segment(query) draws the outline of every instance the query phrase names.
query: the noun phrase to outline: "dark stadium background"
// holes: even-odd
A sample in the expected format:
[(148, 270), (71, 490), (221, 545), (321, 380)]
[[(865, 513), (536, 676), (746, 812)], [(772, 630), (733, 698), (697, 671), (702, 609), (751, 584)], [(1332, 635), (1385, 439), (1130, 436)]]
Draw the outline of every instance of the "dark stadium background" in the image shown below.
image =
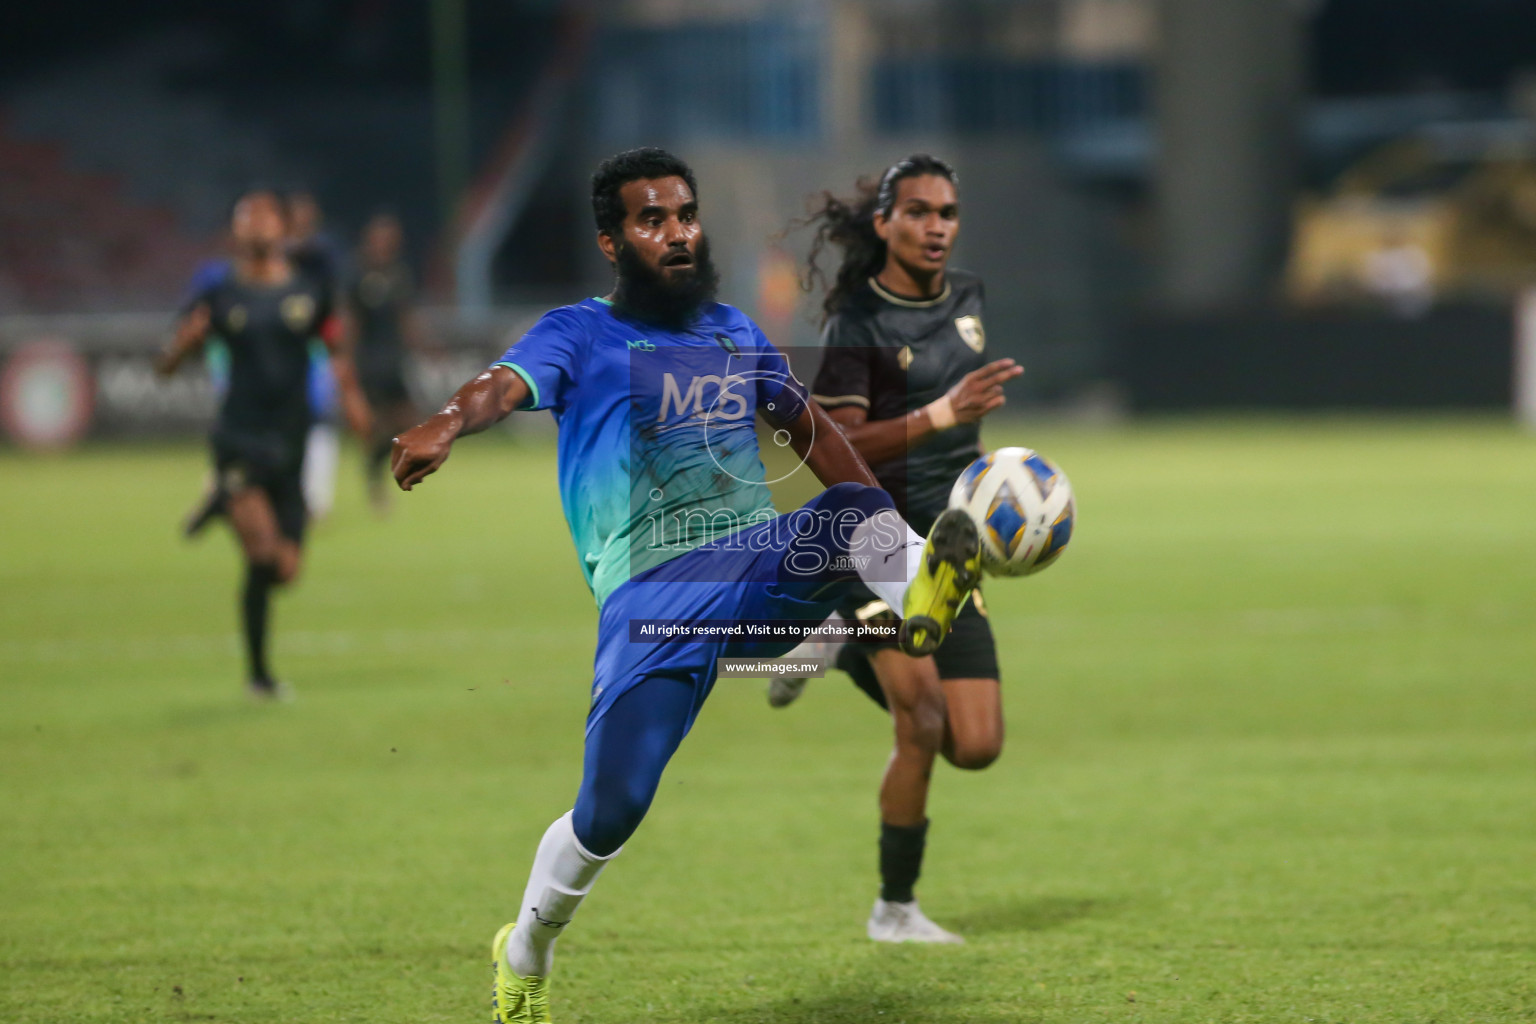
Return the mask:
[[(218, 252), (220, 220), (232, 192), (253, 181), (314, 190), (343, 245), (373, 210), (398, 211), (440, 335), (473, 362), (541, 306), (601, 287), (605, 272), (590, 243), (584, 177), (598, 156), (642, 141), (674, 146), (701, 166), (727, 296), (763, 321), (781, 343), (814, 344), (811, 304), (789, 309), (789, 260), (803, 254), (803, 238), (776, 239), (816, 188), (841, 187), (912, 149), (933, 149), (959, 164), (973, 210), (959, 257), (989, 276), (992, 345), (1029, 366), (1022, 390), (1037, 408), (1101, 412), (1212, 407), (1509, 407), (1513, 396), (1513, 309), (1522, 281), (1536, 278), (1536, 228), (1521, 224), (1513, 264), (1494, 287), (1444, 287), (1407, 322), (1370, 293), (1299, 303), (1288, 283), (1299, 204), (1378, 148), (1427, 132), (1477, 131), (1494, 146), (1515, 140), (1529, 166), (1536, 97), (1536, 9), (1517, 0), (1268, 2), (1232, 5), (1200, 0), (1048, 0), (927, 3), (596, 3), (382, 0), (104, 4), (71, 1), (5, 7), (0, 35), (0, 353), (45, 336), (75, 345), (93, 367), (152, 346), (197, 260)], [(132, 405), (122, 382), (98, 396), (95, 431), (185, 429), (207, 410), (163, 399), (174, 420)], [(434, 398), (468, 361), (421, 371)], [(1306, 353), (1307, 374), (1268, 373), (1294, 352)], [(1376, 358), (1400, 343), (1416, 355), (1401, 361)]]

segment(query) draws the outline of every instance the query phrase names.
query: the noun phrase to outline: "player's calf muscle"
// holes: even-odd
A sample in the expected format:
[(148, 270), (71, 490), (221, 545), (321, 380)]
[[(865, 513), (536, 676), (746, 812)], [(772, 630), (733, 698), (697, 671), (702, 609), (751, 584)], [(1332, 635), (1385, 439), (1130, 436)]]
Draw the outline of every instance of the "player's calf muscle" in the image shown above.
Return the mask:
[(916, 701), (906, 702), (891, 700), (897, 746), (918, 749), (929, 757), (938, 752), (943, 743), (945, 734), (945, 720), (942, 702), (919, 697)]

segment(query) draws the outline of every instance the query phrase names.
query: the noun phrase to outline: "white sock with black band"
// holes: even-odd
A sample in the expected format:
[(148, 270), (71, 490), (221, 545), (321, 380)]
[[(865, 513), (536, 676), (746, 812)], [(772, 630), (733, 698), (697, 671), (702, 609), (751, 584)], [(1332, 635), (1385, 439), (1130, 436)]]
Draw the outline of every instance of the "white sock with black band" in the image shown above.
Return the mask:
[(507, 942), (506, 959), (511, 969), (520, 976), (548, 976), (551, 967), (554, 942), (571, 919), (606, 864), (621, 852), (622, 848), (606, 857), (596, 857), (584, 848), (574, 833), (570, 811), (550, 825), (541, 840), (526, 887), (516, 925)]
[(875, 513), (853, 531), (849, 544), (850, 555), (865, 556), (865, 561), (855, 562), (860, 579), (898, 615), (902, 614), (904, 596), (909, 582), (918, 575), (925, 541), (894, 510), (886, 509)]

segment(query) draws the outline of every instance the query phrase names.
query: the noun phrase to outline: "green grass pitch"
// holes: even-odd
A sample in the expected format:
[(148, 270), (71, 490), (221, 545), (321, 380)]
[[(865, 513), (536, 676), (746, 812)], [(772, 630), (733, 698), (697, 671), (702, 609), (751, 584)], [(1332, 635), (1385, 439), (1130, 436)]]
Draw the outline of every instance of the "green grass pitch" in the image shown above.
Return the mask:
[[(988, 588), (1002, 649), (1009, 734), (1003, 759), (984, 773), (937, 769), (923, 905), (970, 940), (963, 948), (876, 948), (861, 933), (875, 888), (876, 787), (890, 741), (887, 721), (841, 677), (819, 683), (792, 709), (769, 711), (759, 682), (723, 681), (666, 777), (652, 814), (590, 898), (558, 952), (554, 1010), (561, 1024), (848, 1022), (891, 1024), (1135, 1021), (1532, 1021), (1536, 1010), (1536, 440), (1494, 420), (1176, 421), (1100, 429), (997, 423), (990, 443), (1032, 443), (1072, 475), (1082, 515), (1072, 549), (1049, 573)], [(553, 453), (544, 442), (475, 438), (385, 522), (366, 512), (353, 462), (344, 467), (338, 512), (314, 532), (303, 582), (277, 604), (274, 664), (300, 695), (291, 706), (252, 706), (239, 690), (234, 549), (222, 528), (189, 545), (174, 533), (205, 472), (197, 446), (96, 448), (61, 458), (0, 455), (0, 1021), (432, 1022), (489, 1020), (489, 938), (514, 911), (539, 834), (574, 798), (595, 618), (556, 504)]]

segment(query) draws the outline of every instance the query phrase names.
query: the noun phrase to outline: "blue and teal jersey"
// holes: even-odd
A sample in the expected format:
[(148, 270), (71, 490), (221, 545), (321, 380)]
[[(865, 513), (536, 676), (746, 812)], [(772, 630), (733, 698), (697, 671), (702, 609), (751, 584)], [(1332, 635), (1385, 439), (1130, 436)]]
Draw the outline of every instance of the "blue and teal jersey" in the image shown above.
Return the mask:
[(509, 367), (525, 381), (531, 394), (523, 409), (550, 409), (558, 424), (559, 487), (564, 512), (586, 578), (600, 607), (613, 590), (635, 575), (735, 531), (775, 517), (759, 451), (754, 418), (760, 413), (774, 427), (794, 422), (807, 410), (807, 394), (782, 355), (747, 316), (727, 304), (709, 304), (691, 328), (673, 332), (624, 318), (606, 300), (594, 298), (549, 312), (494, 365)]

